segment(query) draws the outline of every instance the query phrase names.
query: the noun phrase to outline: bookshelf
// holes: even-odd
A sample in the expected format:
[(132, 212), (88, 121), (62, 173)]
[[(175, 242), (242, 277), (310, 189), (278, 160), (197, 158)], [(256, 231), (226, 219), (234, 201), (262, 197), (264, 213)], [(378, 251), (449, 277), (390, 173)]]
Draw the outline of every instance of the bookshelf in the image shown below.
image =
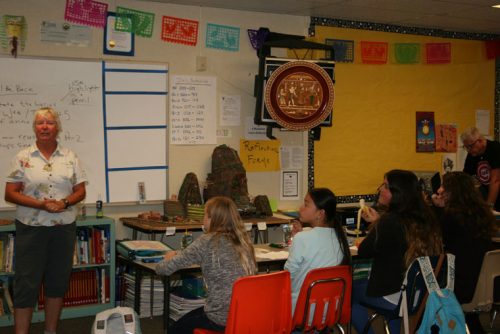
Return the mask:
[[(115, 229), (114, 220), (106, 217), (98, 219), (94, 216), (88, 216), (84, 219), (77, 217), (77, 238), (72, 276), (72, 281), (64, 300), (65, 305), (62, 311), (61, 319), (81, 317), (94, 315), (104, 310), (115, 307)], [(15, 224), (0, 226), (0, 240), (8, 240), (8, 235), (15, 235)], [(0, 268), (0, 282), (12, 284), (14, 272), (5, 270), (3, 264)], [(0, 315), (0, 327), (10, 326), (14, 324), (13, 314)], [(45, 313), (36, 305), (31, 322), (44, 322)], [(2, 253), (6, 253), (5, 244)], [(39, 298), (39, 303), (43, 303), (43, 299)], [(82, 301), (82, 295), (86, 300)]]

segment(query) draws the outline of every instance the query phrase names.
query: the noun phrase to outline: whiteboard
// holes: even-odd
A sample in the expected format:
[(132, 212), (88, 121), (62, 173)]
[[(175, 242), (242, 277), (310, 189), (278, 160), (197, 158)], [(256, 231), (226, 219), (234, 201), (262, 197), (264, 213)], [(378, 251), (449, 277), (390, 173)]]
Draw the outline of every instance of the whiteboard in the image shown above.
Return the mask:
[(61, 145), (71, 148), (78, 156), (87, 172), (89, 180), (87, 187), (87, 202), (96, 201), (98, 193), (104, 194), (104, 160), (101, 63), (97, 62), (56, 61), (52, 60), (0, 58), (0, 138), (0, 172), (3, 177), (0, 183), (0, 207), (6, 207), (11, 205), (4, 202), (5, 181), (13, 156), (22, 148), (31, 145), (35, 140), (32, 124), (34, 112), (41, 107), (48, 106), (52, 107), (59, 112), (62, 124), (62, 130), (59, 136)]
[[(147, 200), (165, 199), (168, 179), (167, 150), (168, 146), (167, 129), (167, 105), (168, 69), (166, 65), (108, 63), (97, 61), (71, 61), (61, 60), (0, 58), (0, 174), (2, 178), (0, 185), (0, 208), (13, 208), (11, 204), (4, 202), (5, 180), (13, 157), (21, 149), (34, 143), (35, 139), (32, 127), (33, 113), (41, 107), (50, 106), (60, 113), (62, 128), (59, 137), (60, 144), (70, 148), (77, 154), (86, 170), (88, 179), (86, 203), (95, 202), (100, 194), (106, 202), (138, 201), (137, 182), (146, 182)], [(135, 155), (135, 159), (125, 159), (120, 155), (127, 146), (141, 153)], [(126, 77), (129, 83), (120, 85), (114, 83)], [(144, 150), (138, 149), (144, 147), (155, 147), (149, 154)], [(119, 170), (118, 176), (111, 178), (110, 174)], [(112, 166), (107, 166), (111, 156)], [(127, 137), (127, 131), (135, 134)], [(119, 194), (113, 198), (110, 194)], [(142, 104), (142, 109), (137, 109)]]
[(143, 181), (146, 191), (146, 200), (162, 200), (167, 198), (168, 163), (167, 112), (168, 70), (166, 65), (160, 65), (125, 63), (105, 63), (103, 72), (105, 111), (105, 136), (106, 158), (105, 175), (107, 187), (106, 198), (108, 202), (139, 201), (138, 183)]

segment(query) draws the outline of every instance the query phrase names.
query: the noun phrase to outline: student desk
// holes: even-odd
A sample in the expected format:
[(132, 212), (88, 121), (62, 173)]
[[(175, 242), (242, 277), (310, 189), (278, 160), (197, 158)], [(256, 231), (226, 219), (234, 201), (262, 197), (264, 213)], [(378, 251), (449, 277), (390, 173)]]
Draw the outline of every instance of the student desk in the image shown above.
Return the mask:
[[(288, 251), (288, 248), (279, 249), (271, 247), (267, 244), (256, 244), (254, 246), (258, 267), (260, 272), (265, 271), (267, 272), (283, 270), (283, 266), (287, 259), (288, 252), (285, 254), (279, 252), (284, 251)], [(130, 260), (120, 256), (117, 257), (117, 261), (132, 266), (135, 270), (135, 284), (134, 288), (135, 292), (134, 301), (134, 309), (140, 315), (141, 285), (141, 280), (145, 274), (148, 275), (156, 275), (155, 269), (156, 265), (155, 263), (142, 263), (144, 262)], [(163, 292), (163, 316), (164, 332), (167, 334), (170, 318), (170, 276), (162, 276), (163, 283), (164, 287)], [(192, 267), (179, 270), (173, 275), (195, 272), (199, 272), (200, 270), (199, 266), (194, 266)], [(357, 256), (357, 248), (351, 246), (350, 251), (352, 256)], [(152, 283), (150, 292), (151, 294), (151, 309), (153, 304), (154, 288)], [(274, 258), (265, 258), (260, 255), (264, 253), (268, 253), (272, 254)]]
[[(139, 232), (148, 234), (150, 240), (155, 240), (155, 234), (164, 234), (168, 227), (175, 227), (176, 232), (187, 230), (201, 230), (203, 224), (201, 221), (193, 220), (186, 220), (174, 222), (144, 219), (135, 217), (122, 217), (120, 220), (124, 226), (131, 228), (133, 234), (132, 239), (137, 240), (137, 233)], [(257, 228), (257, 222), (265, 222), (268, 226), (275, 225), (287, 224), (291, 222), (293, 218), (283, 215), (274, 214), (276, 215), (270, 217), (254, 218), (255, 217), (249, 218), (243, 217), (243, 223), (251, 223), (256, 232), (254, 235), (254, 243), (257, 243), (259, 234)], [(267, 229), (264, 234), (263, 242), (267, 242)]]
[[(288, 255), (286, 251), (286, 255), (280, 252), (286, 249), (273, 248), (266, 244), (259, 244), (254, 246), (257, 257), (257, 263), (260, 271), (282, 270)], [(119, 254), (117, 257), (117, 263), (120, 263), (132, 266), (135, 271), (135, 284), (134, 288), (135, 292), (134, 301), (134, 310), (140, 315), (141, 285), (141, 281), (144, 275), (156, 275), (155, 268), (157, 263), (145, 263), (138, 261), (127, 259)], [(163, 315), (164, 333), (168, 332), (170, 313), (170, 276), (162, 276), (163, 283), (164, 287), (163, 292)], [(174, 275), (200, 271), (199, 266), (194, 266), (192, 267), (178, 270)], [(274, 253), (274, 258), (267, 258), (259, 257), (259, 255), (264, 253)], [(151, 308), (153, 303), (154, 290), (152, 284), (151, 289)]]

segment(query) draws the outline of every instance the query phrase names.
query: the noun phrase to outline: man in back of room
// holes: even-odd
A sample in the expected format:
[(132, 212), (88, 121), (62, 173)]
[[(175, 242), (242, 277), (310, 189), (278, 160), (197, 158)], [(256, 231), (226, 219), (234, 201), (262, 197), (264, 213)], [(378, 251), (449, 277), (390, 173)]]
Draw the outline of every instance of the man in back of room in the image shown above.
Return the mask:
[(481, 134), (477, 128), (472, 127), (466, 129), (461, 135), (461, 139), (468, 153), (465, 162), (463, 171), (474, 176), (480, 184), (480, 190), (483, 196), (492, 209), (500, 212), (500, 199), (499, 195), (500, 183), (500, 143), (496, 141), (492, 141), (488, 140)]

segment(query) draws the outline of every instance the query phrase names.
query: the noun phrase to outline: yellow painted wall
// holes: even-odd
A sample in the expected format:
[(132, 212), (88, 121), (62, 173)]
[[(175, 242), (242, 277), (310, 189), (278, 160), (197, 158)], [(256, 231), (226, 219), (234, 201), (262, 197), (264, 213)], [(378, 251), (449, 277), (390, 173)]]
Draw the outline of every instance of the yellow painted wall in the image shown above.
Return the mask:
[[(333, 127), (322, 128), (321, 139), (315, 143), (315, 186), (326, 186), (334, 190), (337, 195), (362, 194), (375, 193), (378, 185), (382, 182), (384, 173), (393, 168), (416, 170), (440, 170), (442, 153), (416, 153), (415, 111), (434, 111), (436, 124), (451, 123), (457, 124), (459, 133), (469, 126), (475, 125), (475, 110), (484, 109), (491, 111), (490, 134), (493, 135), (494, 109), (494, 61), (486, 59), (483, 42), (359, 30), (317, 26), (315, 41), (324, 43), (326, 38), (355, 40), (355, 63), (336, 63), (335, 99), (333, 113)], [(391, 44), (401, 42), (423, 43), (434, 42), (450, 42), (452, 47), (452, 63), (444, 65), (428, 65), (423, 63), (410, 65), (396, 64), (391, 56), (386, 65), (365, 65), (360, 62), (359, 41), (389, 42), (389, 54), (393, 51)]]

